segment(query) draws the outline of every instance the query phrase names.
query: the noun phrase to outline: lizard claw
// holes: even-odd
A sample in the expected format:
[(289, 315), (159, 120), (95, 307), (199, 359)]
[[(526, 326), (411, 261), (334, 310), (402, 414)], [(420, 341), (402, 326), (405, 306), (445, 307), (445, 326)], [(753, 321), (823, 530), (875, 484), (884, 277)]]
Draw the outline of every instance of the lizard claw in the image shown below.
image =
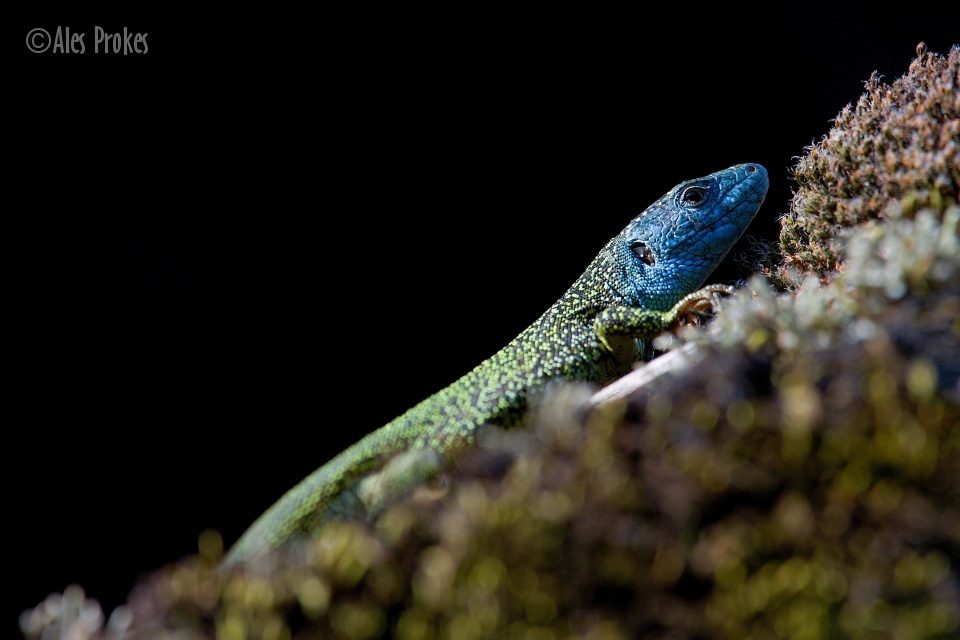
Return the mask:
[(693, 325), (700, 326), (708, 319), (714, 315), (715, 311), (720, 305), (721, 296), (730, 295), (735, 291), (735, 287), (728, 285), (709, 285), (686, 296), (677, 303), (674, 308), (677, 326)]

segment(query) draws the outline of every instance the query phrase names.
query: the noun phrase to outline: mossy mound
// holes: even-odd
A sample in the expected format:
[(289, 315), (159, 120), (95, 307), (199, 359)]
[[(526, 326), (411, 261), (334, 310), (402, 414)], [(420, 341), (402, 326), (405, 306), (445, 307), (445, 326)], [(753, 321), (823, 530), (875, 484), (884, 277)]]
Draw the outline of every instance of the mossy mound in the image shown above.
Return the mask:
[(846, 106), (837, 117), (833, 129), (801, 158), (795, 170), (797, 189), (788, 212), (782, 220), (780, 242), (787, 264), (797, 269), (827, 275), (841, 269), (838, 236), (839, 231), (882, 216), (890, 201), (901, 201), (908, 212), (925, 206), (942, 213), (949, 204), (960, 202), (960, 47), (953, 47), (946, 57), (926, 52), (921, 44), (907, 74), (891, 84), (885, 84), (875, 75), (866, 84), (866, 91), (854, 107)]

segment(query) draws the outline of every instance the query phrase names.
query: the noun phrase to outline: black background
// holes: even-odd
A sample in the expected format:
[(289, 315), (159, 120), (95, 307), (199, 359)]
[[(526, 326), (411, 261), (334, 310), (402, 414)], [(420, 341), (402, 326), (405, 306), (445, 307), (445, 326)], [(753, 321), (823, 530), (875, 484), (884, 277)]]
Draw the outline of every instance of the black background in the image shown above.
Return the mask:
[[(920, 39), (940, 53), (959, 40), (957, 4), (901, 7), (893, 18), (870, 2), (814, 11), (802, 2), (779, 8), (726, 3), (711, 11), (679, 3), (656, 14), (504, 13), (364, 9), (353, 14), (232, 8), (221, 13), (43, 10), (9, 19), (5, 43), (13, 71), (5, 95), (9, 136), (4, 250), (8, 369), (4, 479), (6, 552), (13, 565), (6, 619), (75, 581), (112, 608), (140, 574), (193, 551), (201, 529), (218, 528), (230, 542), (288, 487), (347, 445), (457, 377), (510, 339), (562, 293), (609, 237), (676, 182), (741, 162), (760, 162), (770, 170), (771, 190), (750, 234), (773, 239), (790, 194), (788, 168), (844, 104), (856, 99), (873, 69), (891, 79), (905, 72)], [(146, 56), (93, 55), (70, 56), (27, 53), (23, 38), (32, 27), (93, 32), (93, 26), (149, 32)], [(714, 280), (742, 277), (747, 267), (729, 259)]]

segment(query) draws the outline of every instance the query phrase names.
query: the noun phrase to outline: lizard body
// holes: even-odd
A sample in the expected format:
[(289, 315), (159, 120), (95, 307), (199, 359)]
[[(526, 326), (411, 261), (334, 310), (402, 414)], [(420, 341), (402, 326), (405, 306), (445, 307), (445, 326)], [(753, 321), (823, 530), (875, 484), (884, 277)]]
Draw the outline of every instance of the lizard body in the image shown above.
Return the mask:
[[(633, 220), (619, 235), (610, 240), (572, 287), (536, 321), (500, 351), (449, 386), (421, 402), (385, 426), (361, 439), (298, 484), (262, 515), (239, 540), (226, 559), (227, 565), (243, 562), (308, 532), (325, 519), (342, 515), (372, 515), (391, 500), (430, 476), (446, 461), (474, 441), (477, 429), (486, 424), (509, 427), (521, 419), (529, 397), (554, 380), (580, 380), (603, 384), (626, 372), (640, 356), (641, 342), (666, 330), (681, 316), (729, 287), (715, 286), (697, 290), (751, 222), (765, 197), (768, 185), (766, 170), (758, 164), (743, 164), (677, 185)], [(380, 472), (380, 484), (368, 482), (383, 466), (385, 459), (406, 452), (417, 453), (385, 480)]]

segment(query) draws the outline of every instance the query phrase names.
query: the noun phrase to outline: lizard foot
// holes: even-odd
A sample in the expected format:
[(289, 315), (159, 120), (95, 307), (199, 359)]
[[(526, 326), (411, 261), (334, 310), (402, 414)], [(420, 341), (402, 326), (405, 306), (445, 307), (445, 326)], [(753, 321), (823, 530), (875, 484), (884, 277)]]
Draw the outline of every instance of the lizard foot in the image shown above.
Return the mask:
[(382, 470), (363, 479), (359, 484), (357, 492), (364, 506), (368, 520), (375, 519), (388, 507), (410, 493), (419, 486), (436, 476), (442, 465), (441, 457), (431, 448), (419, 448), (400, 453), (388, 462)]
[(707, 286), (682, 298), (671, 310), (671, 314), (676, 318), (674, 327), (690, 325), (699, 326), (712, 316), (718, 307), (721, 296), (730, 295), (736, 290), (733, 286), (716, 284)]

